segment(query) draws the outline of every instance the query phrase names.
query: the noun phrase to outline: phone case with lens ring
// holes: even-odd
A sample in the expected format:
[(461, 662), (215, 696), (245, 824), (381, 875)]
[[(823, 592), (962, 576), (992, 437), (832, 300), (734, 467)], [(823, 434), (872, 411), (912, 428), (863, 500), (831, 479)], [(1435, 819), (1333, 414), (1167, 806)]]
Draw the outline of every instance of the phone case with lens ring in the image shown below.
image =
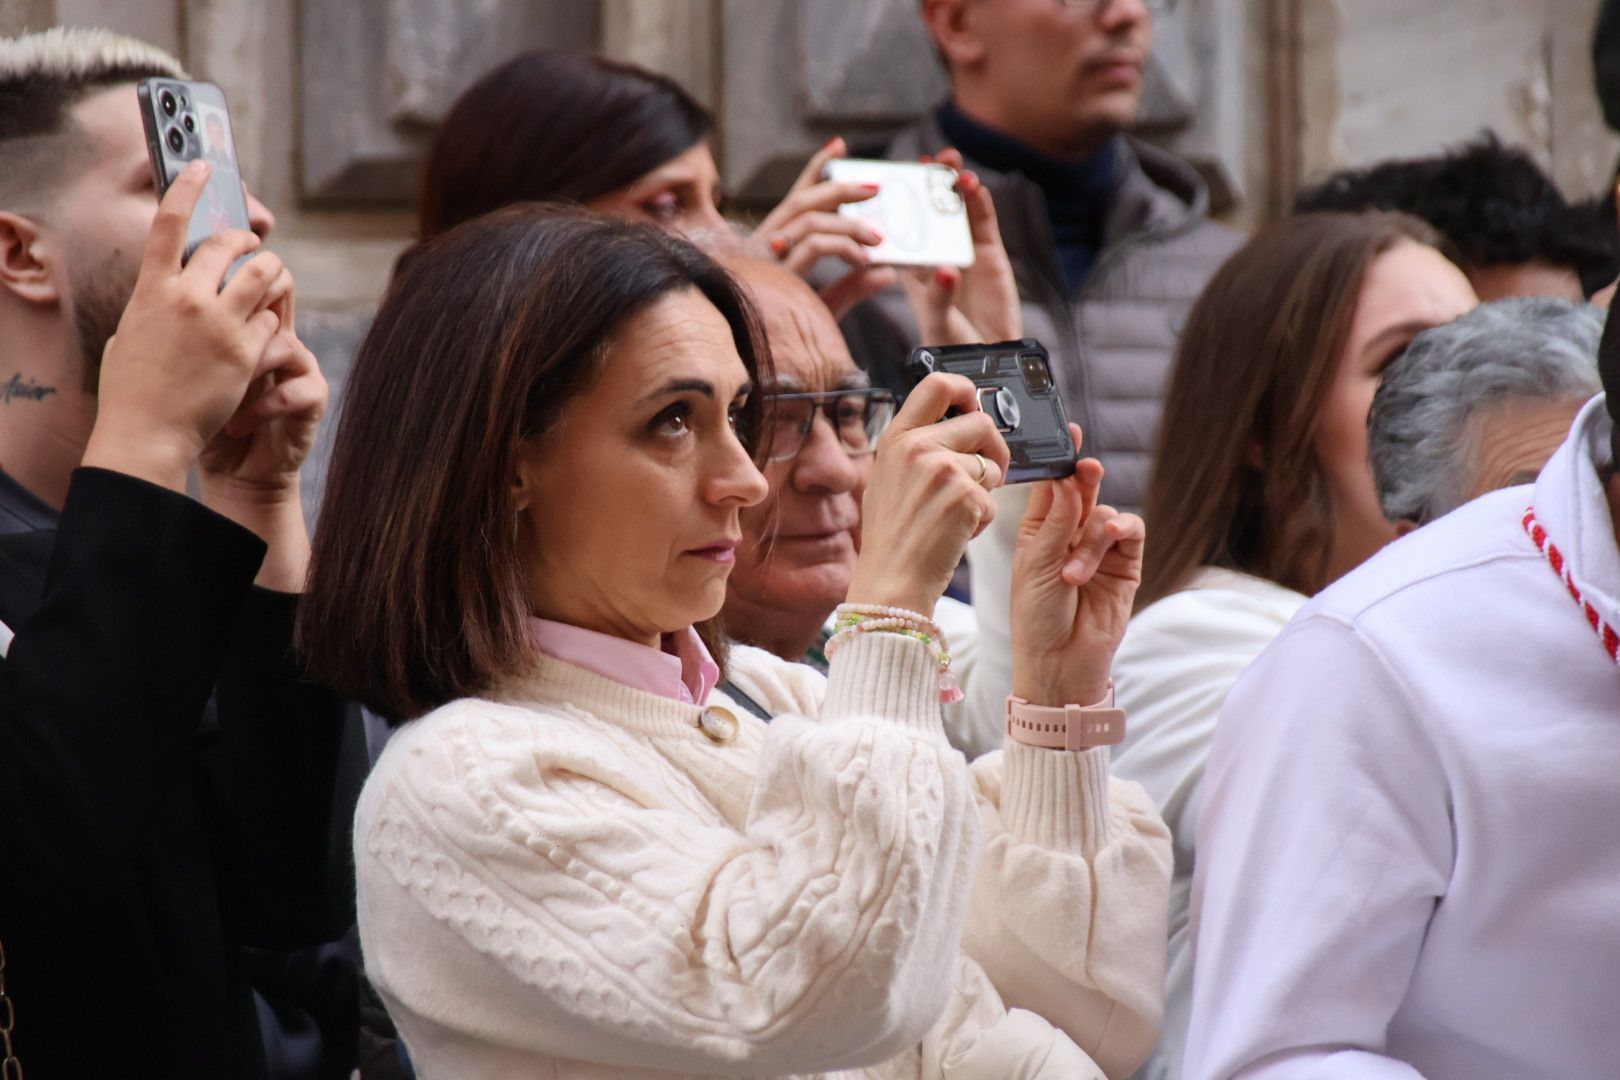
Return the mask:
[(905, 368), (914, 385), (936, 370), (966, 376), (978, 387), (980, 408), (992, 418), (1007, 444), (1011, 458), (1006, 483), (1018, 483), (1066, 477), (1074, 472), (1076, 451), (1047, 351), (1037, 340), (1027, 339), (984, 345), (948, 346), (921, 346), (911, 351)]

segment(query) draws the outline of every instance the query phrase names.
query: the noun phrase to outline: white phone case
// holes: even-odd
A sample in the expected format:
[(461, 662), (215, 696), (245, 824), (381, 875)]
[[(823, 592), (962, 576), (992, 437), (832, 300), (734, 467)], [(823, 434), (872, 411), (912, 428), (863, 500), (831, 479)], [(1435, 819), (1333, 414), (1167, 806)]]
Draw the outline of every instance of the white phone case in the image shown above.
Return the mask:
[(879, 185), (879, 194), (866, 201), (841, 204), (839, 213), (871, 222), (884, 236), (883, 243), (868, 249), (874, 263), (889, 265), (968, 267), (974, 263), (973, 245), (964, 202), (954, 188), (956, 173), (944, 165), (855, 159), (834, 159), (826, 168), (828, 180)]

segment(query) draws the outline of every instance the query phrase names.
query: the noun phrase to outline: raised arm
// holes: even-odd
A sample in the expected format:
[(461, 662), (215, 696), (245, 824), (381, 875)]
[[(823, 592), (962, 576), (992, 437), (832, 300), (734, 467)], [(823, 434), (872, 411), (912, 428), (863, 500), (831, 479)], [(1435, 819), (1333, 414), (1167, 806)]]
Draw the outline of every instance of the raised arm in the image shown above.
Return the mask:
[[(1108, 745), (1076, 751), (1033, 746), (1009, 739), (1005, 751), (975, 764), (987, 834), (963, 946), (978, 960), (1010, 1006), (1030, 1008), (1063, 1030), (1112, 1077), (1127, 1076), (1151, 1051), (1161, 1023), (1168, 888), (1172, 865), (1168, 831), (1140, 788), (1110, 779)], [(1144, 530), (1141, 520), (1097, 504), (1103, 469), (1088, 458), (1066, 480), (1034, 486), (1017, 531), (1010, 612), (1014, 695), (1037, 706), (1090, 705), (1108, 697), (1112, 659), (1123, 636), (1140, 574)]]

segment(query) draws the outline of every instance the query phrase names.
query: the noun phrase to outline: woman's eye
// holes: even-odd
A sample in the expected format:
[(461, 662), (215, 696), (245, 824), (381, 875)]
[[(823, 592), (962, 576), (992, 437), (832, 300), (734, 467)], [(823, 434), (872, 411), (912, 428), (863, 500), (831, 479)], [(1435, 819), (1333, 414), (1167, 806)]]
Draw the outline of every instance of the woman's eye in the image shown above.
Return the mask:
[(647, 214), (654, 219), (661, 222), (673, 221), (678, 215), (680, 211), (680, 203), (674, 192), (662, 192), (643, 202), (642, 207)]
[(683, 435), (689, 431), (691, 426), (690, 407), (683, 404), (678, 404), (665, 409), (655, 417), (651, 425), (651, 430), (655, 434), (674, 437)]

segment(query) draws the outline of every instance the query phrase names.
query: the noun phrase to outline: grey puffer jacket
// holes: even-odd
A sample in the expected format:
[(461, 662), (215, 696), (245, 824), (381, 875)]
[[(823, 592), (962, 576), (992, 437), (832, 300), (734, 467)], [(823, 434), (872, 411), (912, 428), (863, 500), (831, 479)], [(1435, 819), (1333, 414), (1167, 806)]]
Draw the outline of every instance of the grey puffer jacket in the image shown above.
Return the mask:
[[(1174, 348), (1191, 305), (1214, 272), (1242, 242), (1241, 234), (1209, 220), (1207, 189), (1193, 168), (1169, 154), (1130, 138), (1118, 139), (1121, 178), (1104, 230), (1103, 244), (1081, 289), (1072, 301), (1067, 295), (1042, 190), (1021, 174), (994, 172), (971, 160), (966, 163), (990, 189), (1023, 302), (1025, 334), (1042, 342), (1050, 351), (1070, 418), (1083, 426), (1086, 448), (1107, 467), (1103, 498), (1120, 509), (1139, 510), (1145, 496), (1153, 446)], [(855, 309), (842, 324), (856, 358), (879, 385), (904, 386), (901, 373), (907, 351), (916, 344), (916, 328), (902, 292), (895, 290)], [(907, 160), (937, 152), (947, 145), (932, 113), (898, 135), (887, 152), (890, 159)]]

